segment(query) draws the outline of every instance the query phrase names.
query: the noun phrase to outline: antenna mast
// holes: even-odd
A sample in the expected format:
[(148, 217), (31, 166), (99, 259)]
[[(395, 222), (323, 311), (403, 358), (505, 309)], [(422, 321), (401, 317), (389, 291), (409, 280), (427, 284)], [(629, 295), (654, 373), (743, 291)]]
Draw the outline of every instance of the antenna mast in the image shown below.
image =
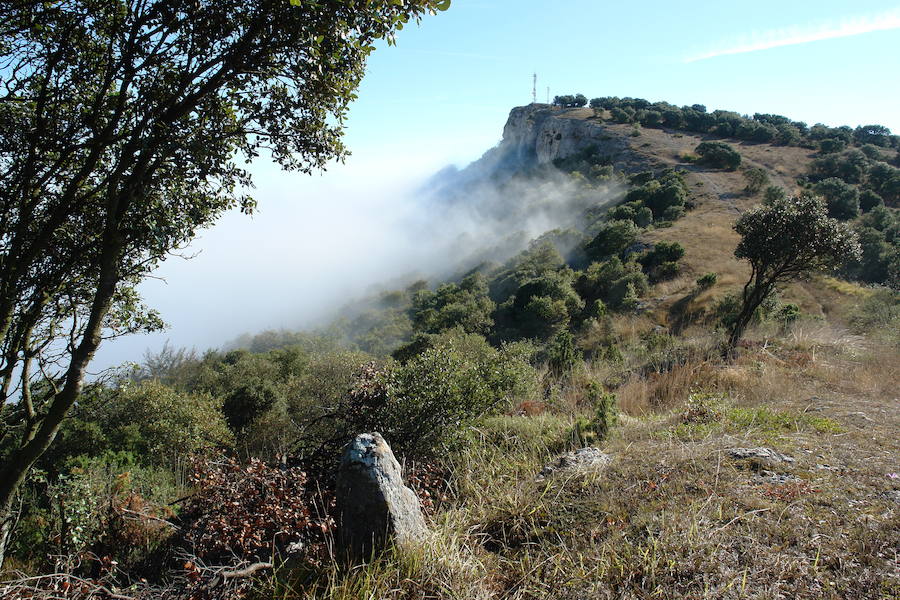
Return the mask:
[(536, 71), (533, 75), (533, 89), (532, 91), (533, 103), (537, 103), (536, 96), (536, 88), (537, 76)]

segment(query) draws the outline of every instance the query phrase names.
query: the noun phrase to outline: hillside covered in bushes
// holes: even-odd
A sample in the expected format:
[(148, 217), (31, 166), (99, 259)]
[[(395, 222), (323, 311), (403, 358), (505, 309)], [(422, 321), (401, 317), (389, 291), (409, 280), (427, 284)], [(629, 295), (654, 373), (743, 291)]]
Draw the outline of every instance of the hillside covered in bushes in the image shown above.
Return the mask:
[[(897, 396), (900, 364), (900, 139), (882, 126), (831, 127), (769, 114), (746, 115), (630, 98), (573, 97), (514, 109), (502, 143), (468, 168), (447, 178), (429, 200), (481, 213), (542, 212), (554, 226), (528, 240), (518, 230), (459, 249), (458, 262), (436, 280), (417, 279), (351, 302), (319, 330), (247, 333), (227, 348), (201, 351), (168, 347), (89, 385), (25, 485), (0, 591), (10, 597), (50, 597), (48, 589), (90, 597), (405, 598), (889, 598), (900, 594), (900, 492)], [(358, 433), (374, 431), (388, 440), (425, 509), (430, 536), (418, 547), (392, 549), (360, 565), (346, 565), (335, 555), (334, 473), (343, 447)], [(825, 268), (782, 276), (748, 309), (747, 287), (773, 248), (735, 254), (753, 214), (806, 218), (798, 206), (814, 213), (806, 223), (823, 224), (846, 236), (848, 250)], [(538, 479), (537, 474), (561, 452), (594, 446), (612, 458), (605, 469)], [(728, 340), (745, 311), (750, 324), (731, 348)], [(250, 565), (266, 565), (244, 576), (224, 577)], [(486, 185), (492, 203), (472, 204)], [(565, 191), (525, 197), (520, 189)]]

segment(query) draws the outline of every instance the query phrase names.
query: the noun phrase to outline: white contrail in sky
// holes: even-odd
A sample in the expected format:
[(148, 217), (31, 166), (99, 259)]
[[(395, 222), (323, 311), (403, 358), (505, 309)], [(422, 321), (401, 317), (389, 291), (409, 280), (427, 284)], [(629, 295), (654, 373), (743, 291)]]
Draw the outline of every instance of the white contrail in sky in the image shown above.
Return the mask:
[(900, 8), (880, 14), (854, 18), (849, 18), (816, 26), (806, 26), (785, 28), (756, 33), (747, 40), (732, 46), (728, 46), (686, 58), (684, 62), (688, 63), (726, 55), (740, 54), (779, 47), (853, 36), (878, 31), (900, 29)]

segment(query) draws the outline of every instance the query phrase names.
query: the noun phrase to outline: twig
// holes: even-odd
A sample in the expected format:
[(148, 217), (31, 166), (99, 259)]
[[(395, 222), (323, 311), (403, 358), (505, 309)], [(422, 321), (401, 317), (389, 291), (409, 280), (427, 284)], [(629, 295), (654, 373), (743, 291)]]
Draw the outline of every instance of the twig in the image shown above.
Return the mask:
[(734, 523), (746, 517), (756, 513), (766, 512), (770, 510), (769, 508), (762, 508), (745, 513), (734, 518), (730, 521), (724, 525), (714, 530), (713, 530), (712, 534), (717, 533), (725, 529)]
[(224, 580), (230, 579), (247, 577), (252, 575), (261, 570), (273, 568), (273, 563), (267, 562), (258, 562), (250, 565), (246, 568), (228, 571), (225, 571), (219, 574)]
[(119, 509), (124, 513), (127, 513), (143, 519), (153, 520), (164, 524), (169, 526), (177, 530), (181, 530), (178, 526), (168, 520), (159, 518), (148, 514), (124, 508)]

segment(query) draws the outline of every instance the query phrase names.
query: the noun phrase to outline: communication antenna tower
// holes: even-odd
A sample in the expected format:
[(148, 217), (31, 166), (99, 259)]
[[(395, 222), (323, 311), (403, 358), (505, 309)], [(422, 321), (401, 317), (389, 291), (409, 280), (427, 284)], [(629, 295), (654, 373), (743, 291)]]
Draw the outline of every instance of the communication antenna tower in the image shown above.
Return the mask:
[(547, 86), (546, 91), (546, 103), (549, 104), (550, 104), (550, 90), (549, 86)]
[(536, 86), (537, 78), (536, 71), (533, 75), (533, 89), (532, 93), (533, 99), (533, 103), (536, 103)]

